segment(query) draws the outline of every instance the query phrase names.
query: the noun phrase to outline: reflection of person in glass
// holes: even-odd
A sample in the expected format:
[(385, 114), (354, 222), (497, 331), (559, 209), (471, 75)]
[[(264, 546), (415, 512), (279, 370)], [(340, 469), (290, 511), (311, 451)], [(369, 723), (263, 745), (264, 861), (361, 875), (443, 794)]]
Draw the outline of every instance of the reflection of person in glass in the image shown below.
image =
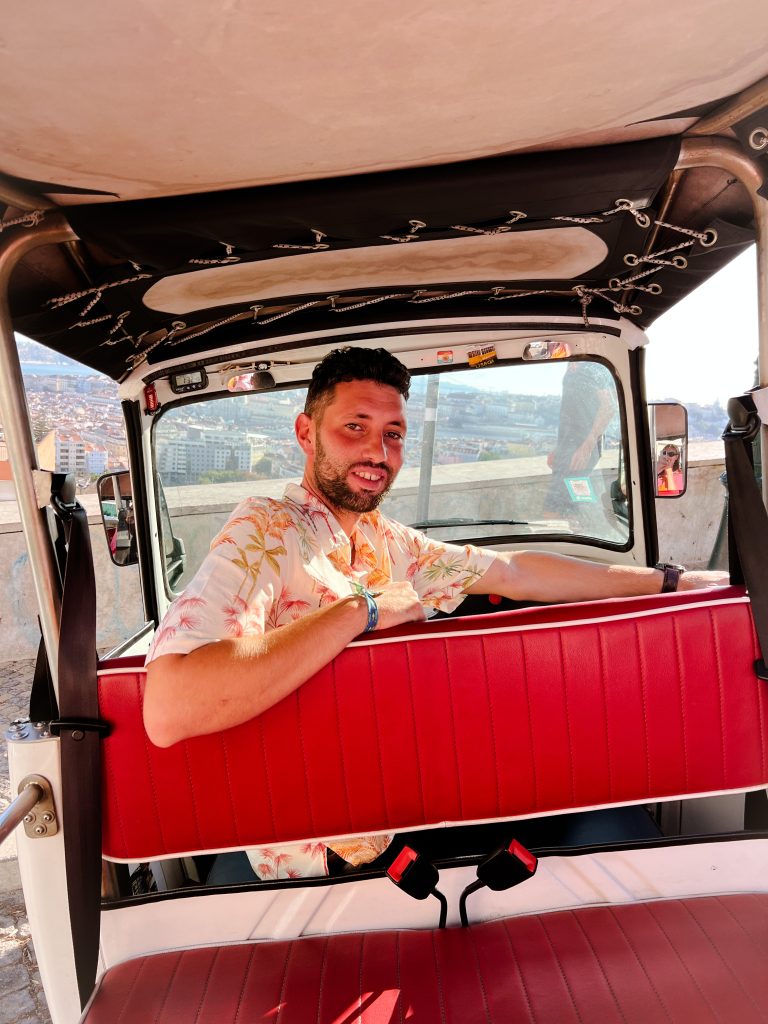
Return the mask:
[(581, 360), (569, 363), (563, 378), (557, 441), (547, 461), (553, 473), (544, 513), (549, 517), (577, 518), (586, 528), (595, 517), (590, 529), (595, 530), (598, 525), (598, 516), (602, 508), (598, 491), (602, 485), (592, 474), (601, 456), (603, 435), (616, 411), (615, 386), (609, 369), (595, 361)]
[(681, 455), (680, 448), (672, 443), (665, 443), (659, 454), (656, 468), (657, 476), (657, 494), (672, 496), (678, 495), (682, 492), (684, 483), (680, 459)]

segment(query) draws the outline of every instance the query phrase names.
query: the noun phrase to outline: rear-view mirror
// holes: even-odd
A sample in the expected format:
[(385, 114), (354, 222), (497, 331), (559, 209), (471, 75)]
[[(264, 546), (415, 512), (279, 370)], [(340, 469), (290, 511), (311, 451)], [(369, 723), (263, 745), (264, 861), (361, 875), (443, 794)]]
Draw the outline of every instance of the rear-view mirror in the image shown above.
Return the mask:
[(133, 501), (130, 475), (127, 470), (102, 475), (97, 482), (97, 492), (99, 497), (100, 509), (111, 559), (114, 564), (121, 566), (138, 564), (138, 558)]
[(688, 442), (687, 429), (687, 410), (680, 403), (653, 403), (649, 405), (650, 429), (653, 460), (654, 490), (656, 498), (672, 498), (679, 497), (685, 492), (687, 485)]

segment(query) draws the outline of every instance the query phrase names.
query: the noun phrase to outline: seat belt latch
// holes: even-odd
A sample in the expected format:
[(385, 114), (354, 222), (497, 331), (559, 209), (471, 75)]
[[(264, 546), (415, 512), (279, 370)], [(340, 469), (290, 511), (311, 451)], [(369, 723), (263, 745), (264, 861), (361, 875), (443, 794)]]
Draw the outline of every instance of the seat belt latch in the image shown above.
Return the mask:
[(514, 838), (509, 843), (490, 854), (477, 866), (477, 880), (466, 887), (460, 896), (459, 909), (462, 926), (467, 928), (466, 900), (469, 895), (481, 888), (486, 887), (494, 891), (502, 891), (513, 887), (533, 877), (538, 867), (538, 858)]
[(423, 900), (434, 894), (441, 906), (439, 927), (444, 929), (447, 915), (447, 902), (444, 895), (438, 891), (436, 887), (439, 880), (439, 873), (432, 863), (409, 846), (405, 846), (386, 870), (386, 874), (395, 885), (414, 899)]
[(502, 891), (526, 881), (535, 874), (538, 864), (537, 858), (514, 838), (509, 844), (488, 856), (477, 868), (477, 878), (487, 887), (495, 891)]

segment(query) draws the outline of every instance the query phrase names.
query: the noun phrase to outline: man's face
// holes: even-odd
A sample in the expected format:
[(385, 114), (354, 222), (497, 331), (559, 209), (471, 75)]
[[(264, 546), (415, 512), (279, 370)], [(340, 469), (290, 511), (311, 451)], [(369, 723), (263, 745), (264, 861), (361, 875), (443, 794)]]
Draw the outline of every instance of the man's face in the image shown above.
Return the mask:
[(330, 400), (313, 420), (300, 416), (297, 428), (300, 443), (307, 456), (306, 479), (332, 508), (355, 514), (371, 511), (377, 507), (391, 486), (402, 465), (406, 427), (405, 401), (395, 388), (370, 381), (354, 381), (337, 384)]

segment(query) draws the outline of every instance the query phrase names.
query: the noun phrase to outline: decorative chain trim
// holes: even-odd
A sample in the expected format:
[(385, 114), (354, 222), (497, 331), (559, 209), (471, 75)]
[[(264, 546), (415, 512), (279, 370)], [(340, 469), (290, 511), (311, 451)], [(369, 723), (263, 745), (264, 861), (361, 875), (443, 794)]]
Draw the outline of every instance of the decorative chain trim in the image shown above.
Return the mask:
[(100, 347), (109, 346), (113, 346), (124, 340), (134, 341), (125, 331), (121, 338), (114, 337), (122, 327), (124, 322), (130, 315), (130, 309), (120, 314), (116, 319), (115, 323), (110, 330), (105, 340), (100, 343)]
[(406, 236), (383, 235), (378, 237), (396, 243), (408, 243), (417, 239), (417, 232), (427, 227), (426, 223), (420, 220), (414, 219), (409, 220), (410, 231)]
[[(644, 229), (654, 225), (686, 236), (684, 240), (672, 246), (642, 255), (627, 253), (623, 260), (631, 268), (644, 267), (625, 278), (614, 277), (600, 287), (578, 285), (564, 289), (532, 289), (521, 291), (505, 285), (492, 286), (489, 290), (471, 288), (430, 294), (430, 288), (420, 288), (407, 292), (395, 292), (349, 303), (339, 303), (340, 295), (336, 294), (300, 303), (260, 320), (259, 313), (266, 305), (258, 303), (176, 339), (188, 327), (184, 321), (176, 320), (145, 349), (130, 356), (128, 362), (134, 367), (147, 358), (148, 354), (161, 344), (173, 345), (201, 337), (231, 323), (251, 317), (255, 324), (266, 325), (304, 310), (324, 305), (333, 313), (342, 313), (393, 300), (404, 300), (412, 304), (426, 304), (469, 296), (485, 296), (488, 301), (505, 301), (540, 295), (576, 296), (579, 300), (585, 325), (589, 325), (588, 308), (596, 296), (608, 302), (617, 313), (639, 316), (643, 310), (638, 304), (626, 305), (611, 294), (633, 290), (655, 295), (663, 293), (659, 283), (640, 284), (642, 280), (666, 267), (684, 269), (689, 264), (680, 251), (698, 243), (706, 247), (714, 245), (718, 238), (716, 230), (698, 231), (651, 218), (630, 199), (617, 199), (612, 209), (590, 216), (553, 216), (550, 221), (587, 225), (605, 223), (606, 219), (621, 213), (630, 213), (639, 227)], [(129, 261), (137, 272), (134, 276), (49, 299), (45, 305), (57, 309), (84, 298), (88, 300), (72, 329), (114, 321), (101, 345), (113, 346), (125, 340), (139, 347), (149, 331), (135, 339), (122, 328), (131, 311), (85, 319), (107, 290), (149, 279), (156, 275), (142, 271), (139, 264)], [(469, 225), (451, 225), (450, 230), (477, 235), (493, 235), (510, 232), (517, 222), (527, 218), (525, 211), (509, 210), (509, 219), (492, 228), (480, 228)], [(308, 252), (330, 249), (325, 233), (313, 227), (314, 244), (277, 243), (272, 248)], [(220, 241), (226, 254), (220, 258), (194, 258), (187, 262), (197, 266), (211, 266), (240, 262), (232, 244)], [(409, 232), (404, 235), (381, 235), (381, 239), (395, 243), (408, 243), (419, 239), (419, 232), (428, 227), (424, 221), (411, 218)], [(34, 226), (42, 220), (46, 211), (35, 210), (0, 224), (0, 232), (14, 225)]]
[(226, 255), (220, 258), (193, 258), (188, 261), (189, 264), (196, 265), (222, 265), (240, 262), (240, 257), (233, 255), (234, 250), (234, 246), (228, 243), (222, 242), (218, 243), (224, 247)]
[[(413, 293), (391, 293), (386, 295), (381, 296), (344, 306), (337, 306), (335, 301), (332, 301), (330, 308), (331, 312), (341, 313), (366, 307), (375, 304), (391, 300), (400, 299), (409, 299)], [(331, 296), (330, 298), (335, 300), (339, 296)]]
[(279, 313), (258, 321), (258, 311), (265, 307), (262, 305), (257, 305), (250, 307), (254, 312), (254, 321), (262, 325), (266, 325), (284, 317), (321, 304), (326, 300), (312, 300), (298, 305)]
[(421, 297), (427, 295), (428, 289), (417, 289), (414, 293), (412, 298), (408, 299), (409, 303), (416, 304), (420, 304), (429, 303), (473, 295), (482, 295), (487, 293), (481, 290), (475, 290), (469, 289), (440, 294), (426, 297)]
[(16, 226), (34, 227), (40, 223), (44, 218), (45, 214), (45, 210), (34, 210), (25, 213), (14, 218), (3, 221), (0, 221), (0, 234), (9, 228)]
[(279, 249), (313, 251), (327, 250), (330, 246), (321, 240), (328, 236), (318, 229), (310, 229), (315, 237), (315, 244), (292, 244), (282, 243), (274, 244), (272, 248)]

